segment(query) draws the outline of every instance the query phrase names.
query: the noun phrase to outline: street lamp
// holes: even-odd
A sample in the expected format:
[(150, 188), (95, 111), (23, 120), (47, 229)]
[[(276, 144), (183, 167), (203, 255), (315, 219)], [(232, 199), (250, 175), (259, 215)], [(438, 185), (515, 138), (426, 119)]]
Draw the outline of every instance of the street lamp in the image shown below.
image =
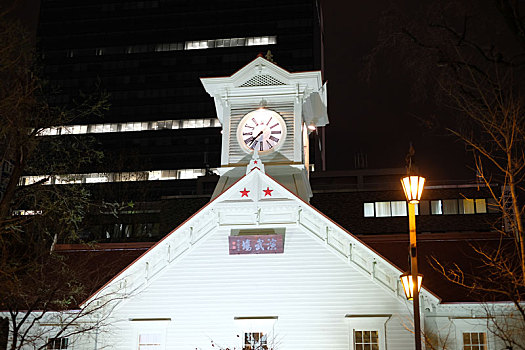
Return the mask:
[(417, 287), (417, 292), (419, 293), (420, 292), (423, 276), (422, 274), (418, 274), (417, 282), (417, 286), (413, 284), (415, 283), (411, 273), (410, 272), (406, 272), (400, 276), (404, 291), (407, 300), (413, 300), (414, 296), (414, 291), (416, 287)]
[[(401, 276), (401, 281), (408, 300), (413, 300), (414, 325), (415, 345), (416, 350), (421, 350), (421, 344), (420, 318), (419, 297), (419, 293), (421, 286), (423, 276), (418, 273), (417, 258), (416, 229), (415, 210), (415, 206), (419, 201), (421, 197), (425, 181), (424, 177), (410, 174), (401, 179), (408, 205), (409, 228), (410, 234), (410, 244), (409, 251), (411, 266), (410, 274), (406, 273)], [(409, 165), (409, 173), (411, 169)]]

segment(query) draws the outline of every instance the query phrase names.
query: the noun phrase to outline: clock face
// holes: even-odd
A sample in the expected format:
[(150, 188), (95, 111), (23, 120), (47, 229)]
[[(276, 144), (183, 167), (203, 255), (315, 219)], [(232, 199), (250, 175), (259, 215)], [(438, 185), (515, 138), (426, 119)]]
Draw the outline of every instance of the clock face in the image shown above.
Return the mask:
[(283, 143), (286, 132), (286, 126), (281, 116), (274, 111), (262, 108), (260, 108), (245, 115), (239, 124), (237, 131), (237, 138), (241, 146), (245, 151), (250, 152), (256, 149), (260, 153), (267, 153), (276, 150)]

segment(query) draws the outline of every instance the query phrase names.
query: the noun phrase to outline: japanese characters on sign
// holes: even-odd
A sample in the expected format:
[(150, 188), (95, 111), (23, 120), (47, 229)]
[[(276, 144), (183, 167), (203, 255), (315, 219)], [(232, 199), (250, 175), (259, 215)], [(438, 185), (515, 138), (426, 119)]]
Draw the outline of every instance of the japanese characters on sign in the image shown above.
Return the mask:
[(234, 236), (229, 236), (229, 254), (268, 254), (283, 253), (284, 250), (283, 235), (277, 234), (273, 234), (269, 235), (256, 235)]

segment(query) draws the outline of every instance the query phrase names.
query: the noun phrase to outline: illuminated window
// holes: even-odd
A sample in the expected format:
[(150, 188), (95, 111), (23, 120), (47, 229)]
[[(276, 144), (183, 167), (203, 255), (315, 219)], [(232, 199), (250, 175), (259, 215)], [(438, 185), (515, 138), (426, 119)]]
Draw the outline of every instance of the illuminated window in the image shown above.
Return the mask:
[(52, 338), (48, 339), (47, 349), (67, 349), (69, 344), (69, 339), (66, 337), (59, 337), (55, 338)]
[(199, 169), (185, 169), (181, 170), (178, 170), (178, 179), (192, 179), (196, 178), (205, 174), (205, 170)]
[(407, 205), (405, 201), (392, 201), (391, 204), (391, 210), (392, 216), (407, 216)]
[(391, 211), (390, 202), (375, 202), (375, 209), (376, 217), (387, 217), (391, 216)]
[(141, 350), (150, 350), (161, 349), (162, 345), (162, 335), (157, 333), (148, 333), (144, 334), (139, 334), (139, 340), (138, 349)]
[(96, 176), (88, 176), (85, 179), (85, 183), (98, 183), (109, 182), (109, 180), (107, 176), (97, 176), (95, 175), (97, 174), (92, 174)]
[(194, 128), (198, 127), (196, 125), (196, 120), (186, 120), (184, 121), (183, 122), (183, 128)]
[(475, 203), (474, 199), (464, 199), (460, 200), (460, 214), (473, 214), (476, 212), (475, 207)]
[[(365, 217), (388, 217), (403, 216), (407, 216), (407, 205), (405, 201), (380, 201), (382, 202), (365, 203), (363, 204)], [(415, 207), (415, 214), (418, 215), (418, 204)]]
[[(108, 173), (67, 174), (50, 176), (39, 175), (37, 176), (21, 176), (19, 183), (20, 186), (30, 185), (39, 182), (45, 185), (58, 184), (98, 183), (115, 182), (150, 181), (155, 180), (195, 179), (206, 174), (206, 169), (180, 169), (178, 170), (162, 170), (144, 171), (130, 172)], [(215, 173), (217, 169), (213, 168), (209, 170)]]
[(487, 213), (487, 209), (486, 200), (484, 199), (478, 199), (480, 198), (476, 199), (475, 200), (476, 213)]
[(196, 119), (195, 121), (194, 119), (195, 127), (196, 128), (203, 128), (204, 126), (204, 119)]
[(139, 172), (125, 172), (119, 173), (114, 175), (114, 178), (119, 180), (123, 182), (134, 181), (143, 181), (148, 180), (148, 172), (143, 172), (137, 171)]
[(184, 43), (180, 42), (178, 43), (167, 43), (157, 44), (155, 47), (155, 51), (159, 52), (166, 51), (175, 51), (184, 50)]
[(173, 121), (171, 120), (167, 120), (165, 121), (161, 121), (157, 122), (157, 128), (160, 129), (171, 129), (173, 125)]
[[(123, 123), (121, 126), (121, 131), (125, 132), (134, 131), (141, 131), (142, 129), (142, 123), (140, 122), (130, 122), (126, 123)], [(108, 131), (103, 130), (102, 132), (109, 132), (109, 128)]]
[[(478, 198), (476, 199), (450, 199), (440, 200), (422, 201), (415, 206), (415, 215), (420, 215), (420, 210), (422, 215), (441, 215), (464, 214), (477, 214), (494, 213), (498, 212), (498, 208), (491, 199)], [(378, 202), (363, 203), (363, 213), (364, 217), (387, 217), (408, 216), (407, 206), (405, 201), (382, 201)]]
[(162, 171), (161, 172), (160, 179), (166, 180), (171, 179), (177, 179), (177, 170), (164, 170)]
[(429, 203), (431, 204), (431, 214), (434, 215), (439, 215), (443, 214), (442, 207), (442, 201), (440, 200), (433, 200)]
[(375, 216), (374, 209), (374, 203), (364, 203), (364, 217), (373, 217)]
[(47, 128), (40, 131), (37, 135), (40, 136), (44, 136), (59, 135), (59, 128), (53, 127), (51, 128)]
[(220, 123), (218, 119), (214, 118), (191, 118), (193, 119), (173, 120), (168, 120), (145, 122), (134, 122), (114, 123), (100, 124), (78, 125), (73, 125), (52, 127), (41, 130), (37, 135), (40, 136), (47, 136), (73, 134), (101, 133), (122, 132), (130, 132), (150, 130), (189, 128), (197, 128), (220, 127)]
[(431, 207), (431, 214), (435, 215), (460, 214), (484, 214), (490, 212), (490, 199), (489, 202), (489, 209), (487, 209), (487, 199), (483, 198), (471, 199), (462, 198), (464, 199), (461, 199), (432, 200), (430, 203)]
[(264, 36), (260, 37), (250, 37), (246, 38), (246, 46), (266, 45), (276, 44), (276, 37), (274, 36)]
[(486, 350), (487, 348), (487, 344), (486, 333), (482, 332), (464, 332), (463, 335), (463, 349), (466, 350)]
[(460, 200), (459, 205), (460, 203), (459, 212), (461, 214), (473, 214), (477, 213), (479, 214), (483, 214), (487, 212), (487, 203), (485, 199), (486, 198), (467, 199), (465, 198)]
[(54, 178), (54, 184), (71, 184), (82, 183), (83, 181), (82, 182), (83, 175), (79, 174), (68, 174), (64, 175), (56, 175)]
[(243, 350), (268, 350), (268, 343), (267, 334), (260, 332), (246, 332), (245, 334), (244, 332), (243, 343)]
[(258, 37), (249, 37), (251, 38), (247, 38), (247, 46), (258, 45), (260, 45), (260, 38)]
[(458, 214), (458, 200), (456, 199), (446, 199), (442, 201), (443, 214), (445, 215)]
[(43, 211), (39, 210), (14, 210), (11, 215), (26, 216), (41, 215)]
[[(498, 213), (499, 209), (494, 200), (482, 198), (468, 199), (451, 199), (423, 201), (415, 205), (415, 215), (443, 215), (462, 214), (466, 215), (475, 214)], [(363, 203), (363, 213), (364, 217), (399, 217), (408, 215), (407, 205), (405, 201), (382, 201), (376, 202)]]
[(20, 178), (19, 185), (29, 185), (34, 184), (40, 181), (44, 182), (46, 184), (50, 184), (49, 177), (41, 175), (39, 176), (23, 176)]
[(211, 39), (210, 41), (206, 40), (201, 40), (199, 41), (189, 41), (185, 42), (185, 48), (186, 50), (199, 49), (204, 49), (208, 48), (213, 47), (213, 42)]
[[(261, 37), (234, 38), (230, 38), (209, 40), (187, 41), (184, 44), (184, 49), (187, 50), (201, 49), (216, 48), (227, 47), (248, 46), (271, 45), (275, 45), (277, 40), (275, 36), (259, 36)], [(164, 44), (157, 44), (155, 51), (167, 51)]]
[(354, 330), (354, 350), (379, 350), (379, 339), (377, 330)]

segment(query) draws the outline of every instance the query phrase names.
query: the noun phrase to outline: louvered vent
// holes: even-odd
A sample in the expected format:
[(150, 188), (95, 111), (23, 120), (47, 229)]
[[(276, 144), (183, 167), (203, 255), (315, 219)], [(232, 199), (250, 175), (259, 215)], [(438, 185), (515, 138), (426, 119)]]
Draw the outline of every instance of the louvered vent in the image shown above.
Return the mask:
[(284, 83), (278, 80), (272, 76), (265, 74), (261, 75), (257, 75), (253, 77), (241, 85), (239, 86), (242, 87), (266, 86), (285, 85)]

